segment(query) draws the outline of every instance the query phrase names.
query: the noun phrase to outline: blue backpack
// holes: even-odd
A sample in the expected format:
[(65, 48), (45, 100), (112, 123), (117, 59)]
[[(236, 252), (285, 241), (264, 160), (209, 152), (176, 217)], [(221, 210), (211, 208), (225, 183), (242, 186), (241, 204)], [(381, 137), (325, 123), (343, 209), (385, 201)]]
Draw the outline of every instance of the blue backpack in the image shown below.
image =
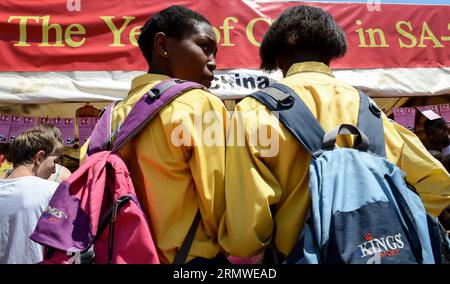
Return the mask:
[[(404, 174), (398, 167), (386, 159), (385, 144), (381, 112), (364, 93), (360, 92), (360, 106), (357, 127), (349, 124), (343, 124), (328, 133), (324, 131), (306, 105), (294, 91), (285, 85), (276, 83), (269, 87), (250, 95), (265, 105), (272, 111), (278, 111), (280, 120), (312, 156), (310, 164), (310, 191), (312, 199), (312, 205), (297, 244), (284, 262), (301, 264), (330, 263), (388, 264), (393, 263), (446, 263), (445, 248), (448, 244), (448, 238), (441, 232), (437, 218), (428, 215), (420, 198), (413, 188), (405, 183)], [(353, 148), (335, 148), (336, 137), (340, 134), (352, 134), (357, 136)]]

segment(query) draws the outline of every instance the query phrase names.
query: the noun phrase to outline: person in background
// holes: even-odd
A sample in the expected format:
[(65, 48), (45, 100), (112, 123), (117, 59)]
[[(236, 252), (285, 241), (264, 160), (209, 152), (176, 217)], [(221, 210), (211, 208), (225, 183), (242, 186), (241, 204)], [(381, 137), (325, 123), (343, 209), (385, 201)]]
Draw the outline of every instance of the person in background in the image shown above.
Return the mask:
[[(281, 257), (286, 257), (294, 247), (298, 240), (311, 205), (311, 199), (309, 191), (309, 164), (311, 156), (290, 132), (267, 107), (252, 97), (247, 97), (237, 104), (233, 114), (227, 142), (225, 190), (226, 208), (219, 230), (219, 242), (225, 251), (233, 256), (248, 257), (259, 254), (273, 241)], [(355, 88), (335, 78), (329, 66), (334, 59), (344, 56), (347, 49), (345, 34), (329, 13), (319, 8), (301, 5), (289, 8), (270, 26), (263, 38), (260, 49), (261, 67), (267, 71), (281, 70), (284, 77), (280, 82), (294, 90), (307, 106), (325, 131), (328, 132), (343, 123), (357, 125), (359, 106), (359, 93)], [(407, 129), (391, 121), (382, 113), (387, 159), (400, 167), (406, 174), (406, 180), (415, 187), (423, 201), (428, 212), (437, 217), (450, 202), (450, 176), (441, 165), (431, 156), (417, 137)], [(259, 128), (266, 128), (271, 137), (279, 137), (276, 155), (264, 155), (267, 148), (272, 147), (259, 142), (249, 143), (254, 130)], [(233, 126), (242, 126), (246, 142), (244, 146), (233, 140), (240, 137)], [(352, 146), (351, 139), (338, 139), (337, 143), (340, 148)]]
[[(49, 178), (49, 180), (54, 181), (58, 183), (60, 183), (69, 177), (71, 174), (70, 170), (58, 162), (55, 166), (55, 173), (52, 174)], [(56, 138), (57, 139), (62, 143), (63, 143), (63, 141), (62, 136), (60, 131), (55, 125), (51, 124), (44, 124), (46, 123), (36, 126), (36, 129), (40, 129), (44, 131), (44, 132), (51, 131)]]
[(51, 131), (44, 131), (40, 129), (32, 128), (19, 135), (13, 142), (11, 146), (11, 160), (13, 164), (13, 169), (9, 176), (0, 180), (0, 263), (15, 263), (26, 264), (37, 263), (43, 259), (43, 247), (28, 238), (35, 228), (39, 218), (46, 208), (58, 185), (56, 182), (47, 180), (55, 170), (55, 165), (64, 149), (62, 143), (55, 137)]
[(442, 159), (442, 163), (443, 165), (450, 174), (450, 154), (445, 155)]
[(450, 155), (450, 136), (446, 122), (442, 117), (438, 119), (430, 120), (429, 119), (425, 120), (424, 124), (424, 128), (425, 134), (432, 148), (435, 150), (442, 152), (443, 156)]
[(446, 230), (448, 236), (450, 239), (450, 204), (448, 207), (444, 209), (440, 215), (439, 214), (438, 219), (444, 229), (445, 230)]
[(433, 150), (429, 150), (429, 153), (436, 159), (440, 162), (442, 163), (444, 156), (442, 152), (441, 151)]
[(9, 157), (9, 144), (0, 144), (0, 179), (3, 178), (5, 178), (9, 169), (12, 169), (12, 163), (9, 162), (10, 158)]

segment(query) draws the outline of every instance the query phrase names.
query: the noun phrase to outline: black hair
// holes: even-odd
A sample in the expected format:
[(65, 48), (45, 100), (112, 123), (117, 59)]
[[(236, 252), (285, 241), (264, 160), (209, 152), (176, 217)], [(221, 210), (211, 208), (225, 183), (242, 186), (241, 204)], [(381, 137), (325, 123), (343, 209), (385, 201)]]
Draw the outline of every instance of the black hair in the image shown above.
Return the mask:
[(290, 8), (284, 11), (279, 17), (269, 28), (264, 35), (260, 49), (261, 68), (267, 71), (272, 71), (277, 69), (276, 59), (279, 55), (284, 54), (289, 56), (299, 52), (318, 54), (323, 61), (327, 64), (333, 59), (345, 55), (347, 48), (345, 34), (330, 14), (321, 9), (316, 7), (299, 5)]
[[(446, 170), (450, 173), (450, 154), (447, 154), (449, 155), (444, 156), (442, 160), (442, 163)], [(450, 217), (448, 221), (449, 223), (450, 226)], [(450, 209), (449, 207), (449, 212), (448, 212), (450, 216)], [(448, 229), (449, 231), (450, 229), (450, 228)], [(449, 206), (450, 208), (450, 205)]]
[(440, 130), (447, 129), (446, 123), (444, 119), (443, 118), (440, 118), (432, 120), (427, 119), (424, 121), (424, 125), (423, 126), (424, 130), (431, 129), (431, 128)]
[(177, 40), (180, 40), (189, 35), (193, 32), (196, 24), (203, 22), (211, 25), (209, 21), (201, 15), (183, 6), (174, 5), (165, 9), (150, 17), (143, 27), (141, 29), (141, 33), (139, 37), (138, 42), (140, 48), (150, 67), (151, 65), (151, 60), (153, 49), (153, 45), (155, 34), (162, 31), (166, 36), (171, 37)]
[(443, 158), (444, 157), (442, 152), (441, 151), (433, 150), (428, 150), (431, 155), (436, 159), (441, 162), (442, 162)]
[(441, 224), (444, 228), (445, 230), (449, 231), (450, 229), (450, 205), (449, 205), (442, 211), (438, 217), (439, 220)]

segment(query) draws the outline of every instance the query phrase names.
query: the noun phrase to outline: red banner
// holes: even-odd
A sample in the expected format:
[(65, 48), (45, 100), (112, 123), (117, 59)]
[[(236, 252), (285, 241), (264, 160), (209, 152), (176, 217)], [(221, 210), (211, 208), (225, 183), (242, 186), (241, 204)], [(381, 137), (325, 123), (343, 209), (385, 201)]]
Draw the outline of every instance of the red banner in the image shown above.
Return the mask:
[(59, 71), (92, 70), (146, 70), (147, 66), (137, 46), (138, 30), (152, 14), (170, 5), (177, 4), (184, 5), (206, 16), (214, 26), (219, 42), (219, 51), (217, 57), (218, 69), (241, 68), (259, 68), (258, 49), (262, 36), (272, 21), (286, 8), (294, 5), (303, 4), (321, 7), (333, 15), (346, 33), (349, 47), (347, 55), (333, 64), (333, 68), (351, 69), (356, 68), (450, 67), (450, 6), (436, 6), (383, 4), (380, 11), (370, 11), (365, 3), (360, 4), (281, 2), (259, 2), (235, 0), (182, 1), (146, 1), (124, 0), (119, 1), (13, 0), (2, 0), (0, 4), (0, 71)]

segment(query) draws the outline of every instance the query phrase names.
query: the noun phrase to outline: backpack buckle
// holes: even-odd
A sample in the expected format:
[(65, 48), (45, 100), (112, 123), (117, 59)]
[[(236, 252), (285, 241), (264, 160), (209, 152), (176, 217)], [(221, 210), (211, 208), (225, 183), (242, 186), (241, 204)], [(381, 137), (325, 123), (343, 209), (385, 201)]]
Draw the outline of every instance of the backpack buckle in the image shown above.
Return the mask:
[(155, 88), (153, 89), (152, 89), (146, 93), (147, 97), (146, 96), (145, 102), (149, 103), (149, 104), (154, 102), (155, 101), (160, 98), (160, 90)]
[(286, 108), (290, 108), (293, 104), (294, 102), (294, 98), (291, 96), (287, 96), (289, 97), (286, 97), (280, 100), (278, 100), (278, 107)]
[(369, 109), (372, 114), (378, 118), (381, 118), (381, 111), (374, 103), (370, 102), (369, 105)]
[(263, 90), (263, 92), (267, 95), (268, 95), (276, 102), (278, 110), (282, 109), (286, 109), (292, 107), (292, 104), (293, 106), (295, 100), (292, 96), (292, 95), (279, 89), (275, 87), (269, 87)]

